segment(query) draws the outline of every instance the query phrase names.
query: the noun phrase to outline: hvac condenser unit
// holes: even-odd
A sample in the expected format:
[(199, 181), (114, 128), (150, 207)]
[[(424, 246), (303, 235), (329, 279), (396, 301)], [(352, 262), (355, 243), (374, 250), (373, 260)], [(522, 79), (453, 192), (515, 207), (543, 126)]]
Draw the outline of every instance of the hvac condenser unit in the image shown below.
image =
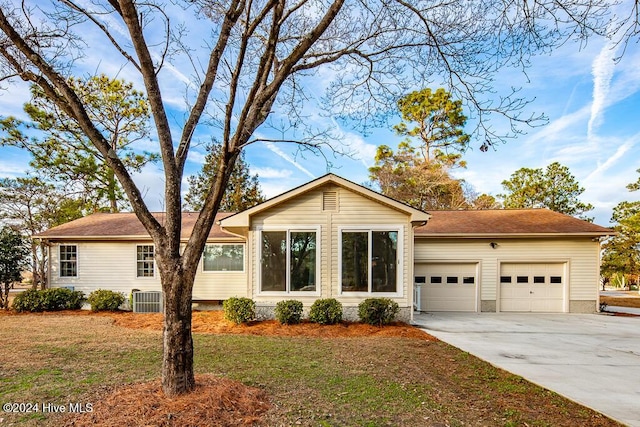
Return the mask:
[(137, 291), (133, 293), (133, 313), (157, 313), (162, 312), (162, 291)]

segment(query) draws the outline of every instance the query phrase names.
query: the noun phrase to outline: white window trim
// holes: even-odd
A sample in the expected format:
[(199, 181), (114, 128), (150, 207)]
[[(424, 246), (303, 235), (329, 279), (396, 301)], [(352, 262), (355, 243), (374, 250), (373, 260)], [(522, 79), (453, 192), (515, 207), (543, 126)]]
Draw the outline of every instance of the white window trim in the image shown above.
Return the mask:
[[(134, 275), (136, 280), (152, 280), (156, 279), (157, 274), (156, 255), (156, 248), (154, 244), (144, 243), (137, 243), (135, 246), (135, 251), (134, 255), (135, 259), (135, 266)], [(153, 268), (153, 276), (138, 276), (138, 260), (137, 256), (138, 252), (138, 246), (152, 246), (154, 251)]]
[[(403, 297), (404, 293), (404, 225), (391, 224), (387, 225), (374, 225), (338, 226), (338, 251), (337, 255), (338, 271), (339, 294), (344, 296), (361, 297), (391, 297), (396, 298)], [(369, 231), (368, 246), (368, 276), (369, 292), (359, 292), (343, 291), (342, 286), (342, 236), (344, 232), (362, 232)], [(371, 275), (371, 256), (372, 245), (371, 232), (376, 231), (395, 231), (398, 233), (397, 252), (397, 276), (396, 278), (397, 292), (374, 292), (371, 290), (372, 286)]]
[[(281, 226), (260, 226), (256, 228), (256, 234), (257, 240), (256, 244), (257, 252), (257, 267), (258, 296), (282, 296), (286, 295), (295, 296), (321, 296), (321, 260), (322, 256), (321, 247), (321, 226), (312, 226), (291, 227)], [(290, 236), (291, 232), (316, 232), (316, 291), (290, 291)], [(286, 264), (286, 291), (262, 291), (262, 231), (282, 231), (286, 232), (287, 251)]]
[[(79, 258), (80, 253), (78, 244), (74, 244), (60, 243), (58, 246), (58, 278), (62, 280), (66, 280), (75, 279), (79, 278), (80, 272), (79, 265), (80, 267)], [(61, 246), (75, 246), (76, 250), (76, 258), (75, 262), (76, 266), (76, 274), (73, 276), (64, 276), (60, 273), (62, 273), (62, 268), (61, 264), (63, 260), (61, 258)]]
[(204, 249), (201, 258), (201, 272), (204, 274), (238, 274), (245, 273), (246, 271), (247, 256), (246, 255), (246, 246), (244, 243), (236, 242), (238, 243), (230, 242), (219, 243), (215, 242), (208, 242), (204, 245), (206, 250), (206, 246), (212, 246), (216, 245), (221, 246), (227, 246), (231, 245), (236, 246), (242, 246), (243, 254), (243, 260), (242, 264), (243, 266), (242, 270), (231, 270), (221, 271), (209, 270), (205, 270), (204, 265)]

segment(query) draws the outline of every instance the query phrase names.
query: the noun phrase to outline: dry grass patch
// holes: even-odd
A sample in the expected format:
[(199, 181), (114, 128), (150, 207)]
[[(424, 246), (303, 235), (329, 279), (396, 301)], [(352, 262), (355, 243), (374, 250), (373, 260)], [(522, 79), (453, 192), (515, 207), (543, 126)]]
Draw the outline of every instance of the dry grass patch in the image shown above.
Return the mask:
[(620, 297), (600, 296), (600, 302), (608, 305), (625, 307), (640, 308), (640, 296), (632, 297)]

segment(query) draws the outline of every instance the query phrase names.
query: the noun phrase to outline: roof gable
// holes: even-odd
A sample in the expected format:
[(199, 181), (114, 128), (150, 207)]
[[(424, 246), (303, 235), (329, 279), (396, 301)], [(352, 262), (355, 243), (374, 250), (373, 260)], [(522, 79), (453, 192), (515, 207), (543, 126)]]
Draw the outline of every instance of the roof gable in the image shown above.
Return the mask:
[(222, 228), (248, 227), (250, 222), (251, 217), (266, 210), (291, 200), (301, 195), (317, 189), (330, 183), (346, 189), (378, 203), (406, 214), (410, 217), (410, 221), (416, 223), (422, 223), (428, 221), (430, 217), (429, 214), (397, 201), (374, 191), (333, 174), (328, 174), (295, 188), (244, 211), (237, 213), (226, 218), (221, 222)]
[(426, 225), (415, 228), (415, 237), (447, 237), (458, 236), (462, 237), (511, 235), (515, 236), (576, 235), (602, 236), (615, 234), (614, 230), (547, 209), (503, 209), (499, 210), (469, 210), (447, 211), (430, 211), (432, 217)]

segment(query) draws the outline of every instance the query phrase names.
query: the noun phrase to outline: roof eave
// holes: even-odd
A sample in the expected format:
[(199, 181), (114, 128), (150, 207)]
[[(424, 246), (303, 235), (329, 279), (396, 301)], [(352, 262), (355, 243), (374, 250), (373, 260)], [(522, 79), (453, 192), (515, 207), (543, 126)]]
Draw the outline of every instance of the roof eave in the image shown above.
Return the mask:
[[(152, 238), (148, 235), (111, 236), (71, 236), (73, 235), (65, 236), (58, 235), (52, 236), (46, 236), (34, 235), (31, 239), (40, 239), (52, 241), (106, 241), (104, 242), (113, 241), (152, 241)], [(217, 237), (208, 237), (206, 241), (244, 241), (244, 239), (238, 236), (230, 235), (231, 236)], [(180, 242), (188, 242), (188, 237), (183, 237)]]
[(535, 238), (542, 237), (549, 238), (572, 237), (607, 237), (616, 235), (617, 233), (612, 231), (607, 233), (601, 232), (585, 232), (565, 233), (561, 232), (539, 233), (414, 233), (415, 238)]

